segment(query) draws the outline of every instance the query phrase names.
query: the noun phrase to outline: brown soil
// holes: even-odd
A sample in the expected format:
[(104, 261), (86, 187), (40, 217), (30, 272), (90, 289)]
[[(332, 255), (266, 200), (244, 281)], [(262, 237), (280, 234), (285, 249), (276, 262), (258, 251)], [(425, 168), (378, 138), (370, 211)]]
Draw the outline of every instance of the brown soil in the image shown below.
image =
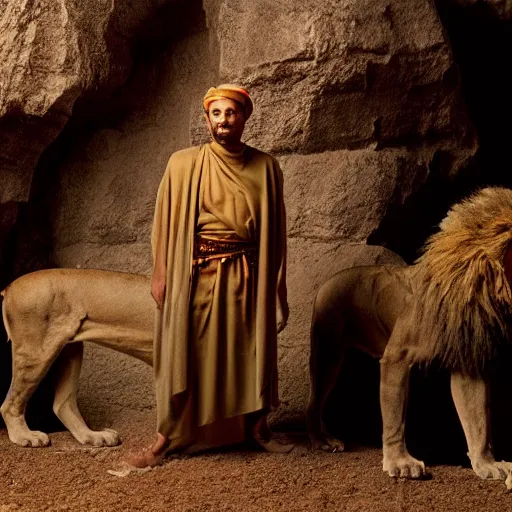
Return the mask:
[(311, 453), (305, 438), (297, 437), (298, 445), (291, 454), (277, 455), (239, 449), (198, 455), (171, 458), (163, 466), (147, 472), (132, 473), (125, 477), (111, 476), (106, 470), (118, 469), (122, 457), (152, 441), (153, 411), (130, 412), (115, 418), (124, 442), (117, 448), (93, 449), (81, 447), (66, 431), (52, 434), (52, 447), (40, 449), (21, 448), (10, 443), (5, 430), (0, 431), (0, 512), (23, 511), (31, 512), (68, 510), (73, 511), (315, 511), (451, 511), (512, 511), (512, 495), (507, 493), (503, 482), (479, 480), (469, 468), (441, 466), (431, 467), (432, 479), (424, 481), (407, 481), (391, 479), (382, 473), (380, 449), (363, 448), (343, 453)]

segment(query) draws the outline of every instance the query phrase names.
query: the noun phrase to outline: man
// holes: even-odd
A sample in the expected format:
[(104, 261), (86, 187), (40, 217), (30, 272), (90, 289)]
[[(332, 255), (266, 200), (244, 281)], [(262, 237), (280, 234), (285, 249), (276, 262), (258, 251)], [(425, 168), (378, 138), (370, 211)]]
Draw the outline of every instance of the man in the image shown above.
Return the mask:
[(293, 446), (281, 444), (271, 438), (266, 421), (267, 413), (277, 406), (277, 333), (286, 325), (288, 314), (286, 291), (286, 234), (281, 169), (274, 158), (241, 142), (244, 126), (253, 109), (252, 100), (245, 89), (227, 83), (208, 90), (203, 102), (206, 121), (213, 141), (208, 144), (179, 151), (171, 156), (158, 191), (152, 237), (154, 268), (151, 291), (158, 309), (154, 349), (154, 360), (157, 406), (157, 440), (149, 450), (128, 462), (136, 467), (157, 466), (169, 452), (217, 446), (241, 441), (247, 435), (268, 451), (288, 452)]

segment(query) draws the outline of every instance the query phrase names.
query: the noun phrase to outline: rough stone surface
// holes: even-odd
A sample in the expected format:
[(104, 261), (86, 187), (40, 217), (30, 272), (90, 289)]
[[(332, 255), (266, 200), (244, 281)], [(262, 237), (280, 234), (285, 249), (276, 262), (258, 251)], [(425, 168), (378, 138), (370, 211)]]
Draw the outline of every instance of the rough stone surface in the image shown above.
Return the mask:
[[(158, 7), (177, 0), (97, 1), (92, 3), (69, 0), (43, 0), (39, 2), (24, 0), (2, 0), (0, 14), (0, 126), (0, 141), (2, 148), (0, 159), (0, 203), (8, 200), (23, 201), (28, 199), (30, 180), (42, 151), (55, 139), (69, 119), (76, 99), (85, 93), (113, 90), (124, 82), (128, 75), (131, 63), (130, 41), (140, 26)], [(19, 175), (19, 180), (13, 179), (12, 175)]]
[(218, 0), (208, 0), (205, 4), (211, 27), (219, 43), (219, 73), (222, 80), (238, 81), (248, 86), (255, 99), (256, 107), (251, 124), (247, 130), (247, 141), (269, 151), (305, 153), (373, 145), (443, 144), (472, 145), (473, 134), (461, 104), (456, 72), (449, 45), (433, 4), (425, 0), (332, 1), (278, 2), (244, 0), (236, 3)]
[(287, 228), (289, 237), (295, 237), (328, 241), (339, 240), (350, 242), (364, 242), (379, 225), (390, 205), (400, 204), (411, 194), (417, 190), (428, 175), (429, 154), (422, 155), (404, 150), (343, 150), (317, 154), (285, 156), (279, 159), (284, 173), (288, 223)]
[[(149, 274), (151, 267), (149, 240), (156, 190), (171, 152), (209, 139), (201, 115), (201, 99), (208, 87), (226, 81), (243, 83), (252, 93), (256, 108), (247, 128), (245, 142), (275, 154), (283, 167), (289, 230), (289, 265), (290, 323), (280, 339), (279, 358), (283, 407), (274, 421), (299, 421), (307, 398), (308, 334), (312, 303), (317, 287), (338, 269), (355, 264), (388, 261), (384, 250), (363, 245), (393, 211), (399, 216), (401, 205), (422, 187), (434, 171), (445, 176), (456, 174), (477, 151), (474, 133), (461, 98), (458, 76), (448, 41), (431, 0), (365, 0), (279, 1), (180, 0), (75, 2), (68, 0), (39, 4), (9, 1), (0, 22), (5, 37), (0, 42), (0, 139), (6, 149), (0, 157), (0, 201), (27, 201), (31, 184), (35, 217), (47, 221), (53, 261), (58, 266), (107, 268)], [(145, 382), (142, 394), (148, 394), (150, 370), (112, 353), (90, 349), (85, 365), (109, 368), (113, 397), (101, 414), (122, 403), (130, 379)], [(105, 384), (86, 369), (81, 397), (86, 411), (93, 411)], [(71, 116), (71, 121), (51, 147), (47, 147)], [(438, 154), (446, 155), (442, 168), (435, 163)], [(159, 15), (144, 23), (158, 7)]]
[[(59, 185), (58, 200), (54, 207), (54, 260), (60, 266), (97, 267), (149, 274), (151, 266), (150, 232), (157, 189), (171, 153), (189, 145), (187, 124), (181, 121), (188, 118), (193, 101), (197, 101), (211, 82), (214, 71), (208, 59), (208, 36), (204, 31), (185, 39), (157, 58), (150, 66), (156, 76), (149, 81), (146, 73), (151, 72), (144, 66), (128, 86), (134, 89), (144, 86), (151, 100), (135, 108), (123, 122), (114, 128), (102, 128), (93, 133), (80, 136), (73, 151), (60, 170), (57, 179)], [(189, 95), (181, 94), (185, 90)]]

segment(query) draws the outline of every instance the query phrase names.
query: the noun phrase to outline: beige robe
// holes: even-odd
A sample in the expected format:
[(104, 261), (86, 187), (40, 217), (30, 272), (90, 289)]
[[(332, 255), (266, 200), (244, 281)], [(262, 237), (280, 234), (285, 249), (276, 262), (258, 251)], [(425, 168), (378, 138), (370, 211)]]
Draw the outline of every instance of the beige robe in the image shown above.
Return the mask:
[[(277, 354), (276, 309), (286, 302), (286, 234), (281, 171), (276, 161), (269, 155), (250, 147), (237, 155), (228, 152), (216, 142), (178, 152), (171, 156), (158, 192), (152, 236), (154, 260), (165, 261), (167, 272), (167, 283), (164, 307), (157, 313), (154, 352), (157, 406), (157, 431), (172, 440), (176, 447), (206, 440), (209, 446), (239, 441), (241, 436), (240, 421), (244, 414), (264, 409), (269, 410), (277, 406)], [(256, 268), (250, 268), (247, 275), (242, 257), (212, 262), (200, 271), (193, 267), (193, 246), (196, 233), (215, 239), (238, 239), (257, 243), (259, 256)]]

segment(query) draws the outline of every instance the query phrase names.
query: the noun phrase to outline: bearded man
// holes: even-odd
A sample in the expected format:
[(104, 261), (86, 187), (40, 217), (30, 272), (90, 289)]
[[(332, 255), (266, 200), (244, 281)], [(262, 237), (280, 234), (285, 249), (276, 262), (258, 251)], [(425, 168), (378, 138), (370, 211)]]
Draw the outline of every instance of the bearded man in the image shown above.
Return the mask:
[(154, 268), (151, 291), (157, 305), (154, 359), (157, 411), (157, 439), (150, 449), (128, 461), (133, 467), (157, 466), (170, 452), (211, 447), (240, 442), (247, 435), (268, 451), (288, 452), (293, 445), (281, 444), (271, 437), (266, 420), (267, 414), (278, 405), (277, 386), (277, 334), (286, 325), (288, 314), (286, 291), (286, 235), (282, 171), (273, 157), (241, 142), (244, 126), (253, 109), (252, 100), (245, 89), (227, 83), (208, 90), (203, 101), (205, 117), (212, 139), (210, 143), (176, 152), (171, 157), (158, 190), (152, 236)]

